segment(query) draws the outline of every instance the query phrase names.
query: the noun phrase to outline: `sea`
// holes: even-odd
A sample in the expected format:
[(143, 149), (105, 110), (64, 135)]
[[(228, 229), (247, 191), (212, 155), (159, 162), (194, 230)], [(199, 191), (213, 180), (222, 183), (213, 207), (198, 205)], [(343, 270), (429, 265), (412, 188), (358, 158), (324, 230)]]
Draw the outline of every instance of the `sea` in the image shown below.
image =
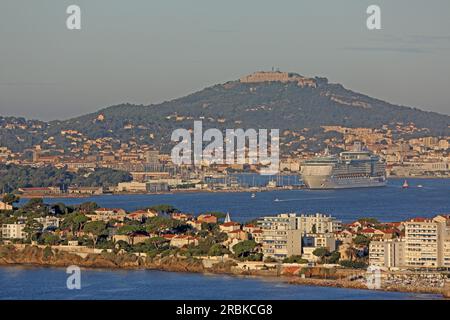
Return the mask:
[[(272, 299), (353, 299), (439, 299), (437, 295), (388, 292), (352, 289), (291, 285), (273, 279), (166, 272), (149, 270), (82, 270), (81, 277), (82, 286), (80, 290), (68, 290), (66, 284), (67, 276), (65, 269), (13, 266), (15, 267), (0, 267), (0, 299), (179, 299), (184, 300), (207, 299), (253, 299), (257, 300)], [(259, 192), (253, 198), (250, 192), (194, 192), (151, 195), (107, 195), (84, 198), (46, 198), (45, 203), (56, 203), (76, 204), (88, 201), (96, 201), (101, 207), (122, 208), (130, 211), (159, 204), (170, 204), (182, 211), (196, 214), (208, 211), (228, 212), (234, 221), (245, 222), (267, 215), (289, 212), (312, 214), (317, 213), (331, 214), (346, 223), (364, 217), (376, 218), (381, 221), (400, 221), (416, 217), (431, 217), (443, 213), (450, 213), (450, 179), (408, 179), (409, 189), (401, 188), (405, 179), (390, 179), (387, 187), (340, 190), (290, 190)], [(26, 203), (27, 199), (22, 199), (20, 204)]]
[[(165, 194), (105, 195), (81, 198), (46, 198), (45, 203), (56, 203), (60, 202), (71, 205), (94, 200), (100, 207), (115, 208), (122, 208), (130, 211), (160, 204), (171, 204), (183, 212), (197, 214), (209, 211), (218, 211), (230, 214), (232, 220), (240, 222), (250, 221), (263, 216), (289, 212), (310, 214), (319, 213), (329, 214), (345, 222), (349, 222), (364, 217), (375, 218), (383, 222), (394, 221), (400, 221), (416, 217), (432, 217), (438, 214), (450, 213), (450, 179), (408, 179), (409, 189), (401, 188), (405, 179), (390, 179), (386, 187), (333, 190), (314, 190), (302, 189), (256, 192), (253, 198), (251, 192), (189, 192)], [(22, 199), (19, 205), (25, 203), (28, 199)]]
[(281, 282), (277, 279), (221, 275), (209, 275), (190, 273), (169, 272), (149, 270), (117, 270), (85, 269), (81, 270), (80, 289), (67, 289), (67, 283), (68, 275), (65, 268), (48, 268), (16, 266), (12, 267), (0, 267), (0, 300), (147, 300), (295, 300), (402, 300), (413, 299), (417, 300), (442, 299), (437, 295), (394, 292), (296, 285)]

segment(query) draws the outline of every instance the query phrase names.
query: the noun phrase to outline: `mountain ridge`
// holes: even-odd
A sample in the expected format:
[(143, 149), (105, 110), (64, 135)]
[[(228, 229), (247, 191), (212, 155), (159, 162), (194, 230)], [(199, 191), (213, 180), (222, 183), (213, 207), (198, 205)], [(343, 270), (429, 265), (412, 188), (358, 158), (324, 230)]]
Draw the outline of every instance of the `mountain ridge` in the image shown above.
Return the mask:
[[(77, 130), (90, 138), (111, 137), (126, 141), (132, 139), (159, 147), (170, 145), (171, 132), (178, 128), (193, 128), (193, 120), (202, 120), (204, 128), (215, 127), (220, 129), (233, 128), (261, 128), (300, 131), (306, 128), (311, 129), (311, 134), (319, 132), (322, 126), (333, 126), (379, 128), (384, 125), (394, 130), (400, 124), (404, 125), (413, 124), (419, 129), (416, 134), (446, 136), (450, 135), (450, 116), (430, 111), (424, 111), (417, 108), (397, 105), (350, 90), (338, 83), (329, 83), (327, 78), (319, 77), (307, 78), (295, 73), (266, 72), (262, 74), (258, 72), (240, 79), (210, 86), (182, 97), (156, 104), (140, 105), (126, 103), (107, 107), (91, 113), (65, 120), (56, 120), (48, 122), (39, 121), (44, 126), (35, 139), (21, 137), (28, 141), (39, 141), (39, 134), (43, 136), (59, 136), (62, 130)], [(263, 81), (266, 79), (282, 79), (278, 81)], [(0, 146), (5, 141), (0, 140)]]

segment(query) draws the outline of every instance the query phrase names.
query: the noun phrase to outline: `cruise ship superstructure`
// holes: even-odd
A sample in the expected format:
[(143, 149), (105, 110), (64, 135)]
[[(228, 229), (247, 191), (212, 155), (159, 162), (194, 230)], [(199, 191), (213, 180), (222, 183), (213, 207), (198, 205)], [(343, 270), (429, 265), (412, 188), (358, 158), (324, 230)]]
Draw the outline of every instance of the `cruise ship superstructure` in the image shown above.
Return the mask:
[(360, 143), (355, 143), (353, 151), (348, 151), (342, 152), (338, 155), (326, 155), (308, 160), (301, 164), (301, 174), (304, 184), (311, 189), (337, 189), (367, 187), (378, 187), (385, 186), (387, 182), (386, 177), (386, 166), (379, 156), (373, 154), (369, 151), (363, 150)]

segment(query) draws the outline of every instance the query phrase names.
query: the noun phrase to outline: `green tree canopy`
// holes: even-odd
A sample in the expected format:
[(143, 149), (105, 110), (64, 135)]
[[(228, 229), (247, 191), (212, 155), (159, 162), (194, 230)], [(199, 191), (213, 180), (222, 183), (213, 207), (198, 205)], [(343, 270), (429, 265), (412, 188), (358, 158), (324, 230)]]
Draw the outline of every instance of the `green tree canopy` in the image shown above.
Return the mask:
[(293, 255), (289, 257), (288, 257), (283, 260), (283, 263), (295, 263), (304, 264), (308, 263), (308, 260), (301, 258), (301, 256), (299, 255)]
[(356, 245), (368, 246), (370, 242), (370, 240), (367, 236), (363, 235), (358, 235), (353, 239), (353, 243)]
[(97, 243), (99, 237), (107, 235), (107, 225), (105, 222), (101, 221), (92, 221), (86, 223), (83, 228), (83, 231), (90, 234), (94, 243), (94, 248)]
[(61, 224), (61, 228), (69, 228), (74, 236), (77, 231), (81, 231), (84, 225), (88, 220), (88, 219), (85, 215), (78, 212), (73, 212), (73, 213), (66, 215), (63, 220)]
[(256, 242), (253, 240), (247, 240), (240, 242), (233, 246), (233, 250), (235, 255), (240, 258), (243, 258), (249, 255), (250, 255), (256, 246)]
[(171, 214), (172, 213), (180, 212), (178, 209), (171, 205), (167, 204), (159, 204), (161, 205), (157, 205), (146, 208), (147, 209), (153, 210), (158, 212), (159, 213)]
[(329, 250), (328, 249), (323, 247), (319, 247), (313, 251), (313, 255), (322, 259), (330, 254)]
[(11, 205), (14, 203), (19, 202), (20, 198), (20, 197), (16, 195), (11, 193), (8, 193), (3, 195), (2, 200), (5, 203)]

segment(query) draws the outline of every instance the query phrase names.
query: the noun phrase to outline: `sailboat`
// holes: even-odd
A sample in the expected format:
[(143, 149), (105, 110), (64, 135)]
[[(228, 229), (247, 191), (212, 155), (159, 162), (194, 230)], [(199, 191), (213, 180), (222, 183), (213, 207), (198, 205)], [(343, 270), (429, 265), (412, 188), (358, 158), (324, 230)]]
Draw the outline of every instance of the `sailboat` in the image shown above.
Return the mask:
[(402, 188), (407, 189), (405, 188), (409, 188), (409, 184), (408, 184), (407, 180), (405, 180), (402, 186)]

